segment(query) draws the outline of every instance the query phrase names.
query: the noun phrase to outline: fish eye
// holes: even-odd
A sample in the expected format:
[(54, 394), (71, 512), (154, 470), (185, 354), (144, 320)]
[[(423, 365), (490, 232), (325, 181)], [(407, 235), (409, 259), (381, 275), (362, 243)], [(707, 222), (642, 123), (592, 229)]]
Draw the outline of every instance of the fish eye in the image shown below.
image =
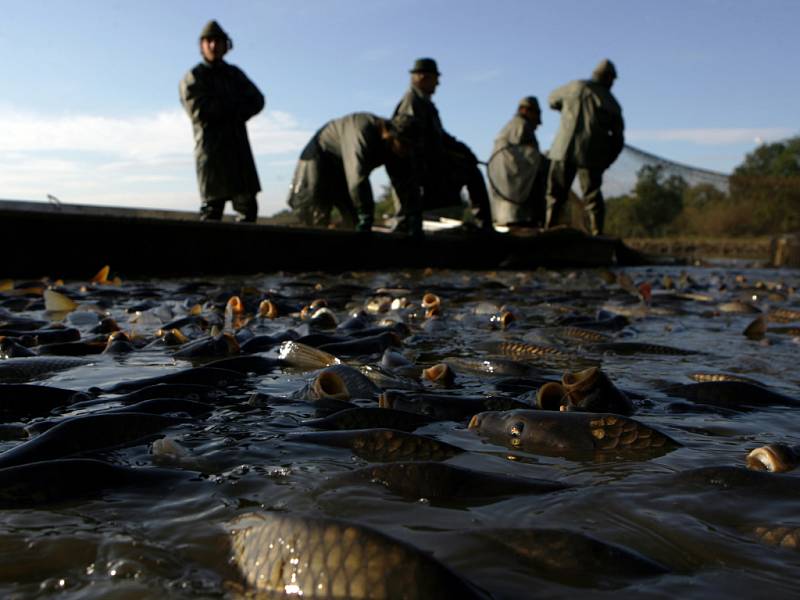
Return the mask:
[(524, 422), (518, 421), (511, 426), (510, 430), (510, 434), (514, 437), (520, 437), (524, 429)]

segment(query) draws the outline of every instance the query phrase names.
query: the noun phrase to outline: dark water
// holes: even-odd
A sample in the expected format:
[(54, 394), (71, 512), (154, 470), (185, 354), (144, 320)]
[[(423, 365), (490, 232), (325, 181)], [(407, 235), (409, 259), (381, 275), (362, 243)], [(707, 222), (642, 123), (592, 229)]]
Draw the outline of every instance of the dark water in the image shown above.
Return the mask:
[[(5, 598), (49, 597), (88, 598), (201, 597), (235, 596), (240, 576), (231, 561), (227, 523), (245, 511), (278, 511), (335, 517), (365, 524), (431, 553), (462, 576), (499, 598), (542, 597), (797, 597), (800, 551), (761, 544), (753, 531), (758, 525), (800, 527), (796, 496), (782, 492), (675, 484), (672, 475), (708, 465), (744, 466), (747, 451), (769, 442), (800, 443), (800, 422), (793, 408), (767, 407), (740, 413), (676, 412), (664, 390), (669, 384), (691, 383), (690, 373), (723, 372), (748, 376), (778, 392), (799, 399), (798, 337), (768, 332), (763, 340), (750, 340), (741, 332), (758, 315), (724, 312), (722, 303), (745, 299), (766, 314), (778, 308), (800, 309), (798, 271), (772, 271), (729, 266), (717, 268), (645, 268), (625, 271), (634, 283), (651, 282), (654, 296), (649, 308), (601, 271), (379, 273), (276, 275), (209, 281), (125, 281), (121, 287), (80, 290), (84, 282), (67, 282), (64, 291), (83, 304), (74, 314), (57, 316), (89, 335), (99, 309), (144, 341), (153, 338), (155, 330), (199, 303), (207, 317), (219, 316), (230, 295), (241, 295), (251, 311), (261, 297), (281, 297), (299, 306), (322, 297), (341, 321), (386, 287), (385, 295), (408, 298), (409, 308), (373, 315), (374, 320), (404, 321), (412, 328), (400, 351), (424, 367), (451, 356), (481, 357), (487, 340), (548, 344), (596, 362), (618, 387), (634, 393), (637, 419), (673, 437), (684, 446), (659, 457), (600, 456), (580, 459), (528, 453), (488, 442), (460, 422), (438, 422), (417, 431), (468, 450), (448, 462), (485, 472), (562, 481), (575, 487), (561, 492), (449, 503), (403, 499), (382, 486), (369, 483), (330, 486), (331, 478), (369, 464), (346, 450), (288, 441), (287, 434), (308, 429), (299, 423), (316, 415), (313, 405), (279, 398), (253, 407), (247, 400), (254, 391), (285, 398), (308, 383), (311, 373), (285, 368), (229, 388), (212, 412), (163, 433), (181, 448), (175, 456), (155, 455), (149, 443), (101, 454), (109, 462), (148, 470), (156, 464), (186, 473), (168, 487), (107, 491), (84, 500), (60, 502), (33, 509), (4, 509), (0, 518), (0, 595)], [(484, 542), (478, 533), (489, 528), (566, 528), (626, 548), (669, 568), (669, 575), (606, 581), (600, 573), (564, 580)], [(194, 363), (171, 358), (172, 349), (150, 348), (122, 356), (94, 355), (91, 363), (30, 381), (79, 390), (189, 367)], [(691, 355), (597, 353), (586, 344), (553, 337), (565, 315), (596, 316), (600, 310), (628, 315), (630, 324), (612, 334), (614, 341), (645, 342), (699, 352)], [(504, 388), (499, 377), (459, 372), (454, 392), (474, 396)], [(302, 324), (297, 314), (251, 321), (245, 326), (258, 333), (276, 333)], [(427, 320), (418, 304), (426, 291), (442, 297), (442, 316)], [(579, 364), (542, 362), (530, 361), (554, 380)], [(53, 320), (33, 298), (29, 306), (14, 304), (14, 315)], [(496, 328), (492, 317), (505, 304), (517, 318), (506, 330)], [(352, 364), (375, 364), (379, 354), (346, 361)], [(667, 274), (678, 290), (662, 287)], [(58, 416), (74, 415), (67, 408), (55, 411)], [(20, 443), (6, 440), (3, 450)]]

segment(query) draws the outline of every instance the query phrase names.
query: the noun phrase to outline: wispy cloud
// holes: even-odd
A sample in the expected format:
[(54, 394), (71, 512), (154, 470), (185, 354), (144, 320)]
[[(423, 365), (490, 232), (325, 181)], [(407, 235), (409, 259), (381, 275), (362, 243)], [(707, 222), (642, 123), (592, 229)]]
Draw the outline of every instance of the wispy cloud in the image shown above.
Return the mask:
[[(182, 111), (177, 109), (146, 116), (125, 118), (84, 115), (45, 116), (10, 110), (0, 110), (0, 129), (4, 134), (0, 139), (0, 152), (76, 151), (106, 153), (145, 160), (190, 152), (193, 144), (190, 121)], [(301, 129), (290, 114), (277, 111), (256, 116), (247, 125), (255, 154), (275, 154), (299, 149), (308, 140), (310, 133)]]
[[(196, 209), (198, 202), (193, 160), (193, 141), (190, 120), (180, 109), (133, 117), (112, 117), (97, 115), (43, 115), (0, 107), (0, 197), (39, 200), (51, 193), (66, 202)], [(274, 163), (278, 162), (286, 170), (290, 170), (293, 159), (313, 133), (303, 129), (289, 113), (275, 111), (260, 115), (248, 122), (250, 141), (259, 166), (270, 163), (270, 179), (275, 180)], [(281, 185), (279, 195), (267, 182), (264, 195), (276, 193), (267, 203), (282, 204), (284, 191)]]
[(788, 128), (697, 128), (695, 129), (638, 129), (626, 130), (625, 135), (627, 139), (633, 142), (673, 141), (688, 142), (705, 145), (722, 145), (729, 144), (773, 142), (797, 134), (795, 130)]

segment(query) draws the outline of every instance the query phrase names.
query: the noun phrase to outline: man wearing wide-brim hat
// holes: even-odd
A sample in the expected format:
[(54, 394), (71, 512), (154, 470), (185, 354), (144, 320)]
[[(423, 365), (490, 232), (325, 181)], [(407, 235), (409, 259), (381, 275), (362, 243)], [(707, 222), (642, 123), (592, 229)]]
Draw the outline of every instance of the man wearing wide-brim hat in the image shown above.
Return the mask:
[(377, 167), (385, 165), (391, 181), (395, 176), (395, 165), (407, 155), (413, 138), (414, 118), (403, 116), (388, 120), (370, 113), (360, 112), (331, 120), (316, 132), (301, 154), (294, 175), (288, 203), (306, 225), (329, 226), (332, 209), (337, 207), (342, 219), (342, 227), (370, 232), (374, 219), (374, 199), (368, 175)]
[(265, 103), (264, 96), (240, 69), (224, 61), (224, 57), (232, 47), (231, 39), (218, 23), (212, 20), (200, 32), (200, 49), (203, 60), (184, 76), (179, 87), (181, 101), (193, 124), (197, 176), (201, 201), (201, 218), (205, 220), (221, 220), (226, 201), (231, 200), (234, 209), (239, 213), (238, 221), (255, 221), (257, 217), (256, 195), (261, 189), (245, 123), (262, 110)]
[[(396, 229), (414, 234), (421, 233), (422, 210), (461, 205), (460, 191), (466, 185), (476, 223), (485, 230), (492, 230), (491, 215), (487, 190), (475, 156), (467, 146), (453, 137), (444, 130), (436, 107), (431, 99), (438, 85), (440, 73), (436, 61), (431, 58), (421, 58), (416, 60), (411, 70), (411, 86), (395, 109), (394, 116), (407, 115), (416, 118), (419, 134), (413, 155), (404, 166), (404, 172), (395, 178), (394, 187), (398, 221)], [(413, 195), (411, 190), (422, 187), (421, 207)]]
[(553, 91), (549, 98), (550, 107), (561, 112), (560, 126), (549, 152), (551, 163), (548, 177), (546, 226), (551, 227), (557, 224), (576, 174), (581, 185), (584, 206), (589, 222), (589, 228), (593, 235), (602, 234), (605, 214), (604, 200), (601, 191), (603, 173), (617, 158), (624, 146), (624, 123), (620, 106), (610, 90), (617, 75), (615, 67), (610, 60), (605, 59), (597, 65), (590, 80), (579, 80), (571, 82)]

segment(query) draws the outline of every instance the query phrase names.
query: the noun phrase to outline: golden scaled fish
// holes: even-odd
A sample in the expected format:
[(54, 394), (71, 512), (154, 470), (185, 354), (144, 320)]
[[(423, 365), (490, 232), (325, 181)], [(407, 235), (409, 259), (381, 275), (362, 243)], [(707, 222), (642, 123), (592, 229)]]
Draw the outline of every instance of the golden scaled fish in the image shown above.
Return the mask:
[(744, 382), (763, 387), (763, 384), (753, 379), (744, 376), (733, 374), (725, 373), (695, 372), (688, 375), (689, 378), (699, 383), (710, 382), (716, 382), (733, 381)]
[(770, 390), (764, 386), (736, 380), (738, 381), (713, 381), (671, 386), (664, 390), (668, 395), (687, 399), (699, 404), (704, 404), (736, 410), (772, 406), (800, 406), (800, 400)]
[(302, 425), (324, 430), (342, 430), (380, 428), (392, 429), (409, 432), (433, 422), (432, 418), (422, 415), (403, 411), (377, 407), (356, 407), (350, 409), (339, 411), (327, 417), (303, 422)]
[(797, 321), (800, 321), (800, 310), (786, 309), (779, 308), (772, 310), (768, 313), (767, 317), (770, 322), (789, 323)]
[(667, 567), (625, 547), (607, 543), (583, 533), (562, 529), (539, 529), (509, 528), (488, 530), (480, 533), (485, 539), (498, 543), (512, 551), (517, 558), (538, 576), (563, 582), (572, 587), (607, 587), (613, 583), (613, 588), (632, 579), (662, 575), (670, 572)]
[(403, 599), (412, 600), (454, 598), (469, 600), (487, 596), (426, 553), (371, 528), (344, 521), (310, 516), (273, 513), (249, 513), (241, 516), (231, 523), (233, 561), (250, 587), (274, 597), (294, 596), (315, 599)]
[(369, 461), (378, 462), (418, 460), (444, 460), (463, 452), (461, 448), (427, 437), (396, 430), (379, 428), (356, 430), (315, 432), (291, 434), (286, 437), (287, 441), (317, 444), (350, 449), (354, 454)]
[(469, 428), (482, 435), (512, 448), (538, 453), (559, 455), (602, 453), (663, 453), (679, 447), (679, 443), (666, 435), (636, 420), (612, 414), (573, 412), (560, 412), (533, 410), (513, 410), (501, 412), (485, 412), (475, 415), (469, 423)]
[(334, 478), (334, 482), (363, 481), (370, 481), (384, 486), (393, 492), (410, 499), (425, 498), (429, 500), (444, 502), (486, 498), (495, 498), (520, 494), (544, 494), (569, 488), (569, 485), (555, 481), (483, 472), (438, 462), (418, 461), (375, 465)]
[(775, 527), (759, 526), (752, 530), (760, 542), (769, 545), (794, 550), (800, 549), (800, 527), (793, 527), (779, 526)]
[(623, 355), (647, 354), (685, 356), (698, 354), (700, 352), (668, 346), (648, 343), (632, 342), (607, 342), (593, 345), (591, 348), (597, 351)]

